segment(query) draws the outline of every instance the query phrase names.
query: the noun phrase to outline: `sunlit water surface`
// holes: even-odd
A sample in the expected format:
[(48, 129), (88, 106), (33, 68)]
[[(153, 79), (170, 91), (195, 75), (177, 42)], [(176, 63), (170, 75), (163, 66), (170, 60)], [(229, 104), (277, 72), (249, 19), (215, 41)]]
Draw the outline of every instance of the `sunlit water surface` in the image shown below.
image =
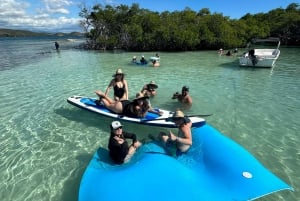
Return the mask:
[[(300, 57), (300, 49), (292, 48), (281, 48), (281, 56), (273, 69), (263, 69), (239, 67), (235, 57), (219, 57), (215, 51), (184, 52), (172, 53), (160, 52), (162, 66), (157, 68), (131, 65), (129, 60), (135, 55), (139, 57), (143, 54), (148, 58), (157, 52), (131, 53), (118, 51), (107, 52), (82, 51), (72, 48), (69, 41), (60, 41), (61, 51), (54, 50), (54, 39), (22, 39), (8, 40), (0, 39), (0, 91), (1, 95), (0, 108), (0, 176), (2, 180), (0, 184), (0, 196), (2, 200), (27, 201), (37, 200), (54, 201), (64, 201), (77, 200), (81, 177), (93, 154), (99, 146), (107, 148), (110, 119), (79, 109), (67, 103), (66, 99), (73, 95), (81, 95), (95, 97), (94, 92), (97, 89), (105, 90), (116, 69), (120, 66), (126, 74), (126, 78), (129, 84), (129, 95), (132, 99), (143, 85), (153, 80), (159, 85), (157, 97), (151, 100), (153, 106), (173, 110), (181, 106), (171, 98), (173, 93), (180, 90), (183, 85), (189, 86), (193, 102), (192, 110), (184, 111), (188, 114), (214, 114), (206, 119), (209, 124), (247, 149), (270, 170), (294, 188), (295, 192), (281, 191), (262, 198), (259, 200), (284, 201), (296, 201), (300, 196), (300, 176), (299, 172), (300, 162), (300, 137), (299, 133), (300, 111)], [(136, 133), (140, 139), (165, 129), (125, 123), (125, 130)]]

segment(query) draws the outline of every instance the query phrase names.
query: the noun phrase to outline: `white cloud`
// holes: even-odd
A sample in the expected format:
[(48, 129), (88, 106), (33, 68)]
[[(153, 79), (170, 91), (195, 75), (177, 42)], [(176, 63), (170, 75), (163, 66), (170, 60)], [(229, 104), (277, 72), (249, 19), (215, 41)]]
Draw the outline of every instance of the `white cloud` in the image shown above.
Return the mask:
[(73, 3), (72, 1), (64, 0), (43, 0), (45, 7), (44, 11), (51, 13), (58, 13), (65, 14), (69, 14), (69, 10), (68, 10), (64, 7), (67, 7), (73, 5)]
[(12, 0), (1, 0), (0, 7), (0, 16), (1, 18), (8, 17), (17, 16), (21, 16), (25, 15), (26, 11), (25, 9), (29, 7), (29, 3), (24, 2), (20, 1)]
[[(49, 31), (53, 32), (64, 31), (81, 31), (79, 26), (79, 22), (80, 18), (75, 17), (71, 17), (70, 6), (76, 5), (73, 1), (67, 0), (45, 0), (41, 1), (38, 8), (36, 8), (27, 1), (27, 2), (20, 0), (1, 0), (0, 7), (0, 26), (3, 28), (18, 29), (22, 29), (36, 31)], [(34, 0), (31, 2), (35, 2)]]

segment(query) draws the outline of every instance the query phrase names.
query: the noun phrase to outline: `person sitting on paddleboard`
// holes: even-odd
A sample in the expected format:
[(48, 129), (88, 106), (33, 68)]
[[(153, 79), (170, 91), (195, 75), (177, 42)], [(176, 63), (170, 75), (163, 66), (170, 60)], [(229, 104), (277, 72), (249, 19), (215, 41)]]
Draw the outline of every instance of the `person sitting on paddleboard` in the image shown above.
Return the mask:
[[(141, 146), (141, 144), (137, 139), (136, 135), (132, 133), (130, 133), (123, 131), (123, 125), (118, 121), (113, 121), (110, 126), (111, 130), (108, 147), (110, 156), (116, 164), (121, 164), (128, 161), (132, 157), (135, 152), (137, 148)], [(132, 143), (130, 146), (128, 143), (126, 139), (132, 139)]]
[(189, 88), (187, 86), (183, 86), (182, 88), (182, 92), (181, 94), (178, 92), (174, 93), (172, 99), (176, 99), (180, 102), (185, 104), (186, 105), (190, 107), (192, 104), (192, 99), (190, 95), (189, 94)]
[(125, 77), (125, 75), (122, 71), (122, 69), (117, 69), (115, 74), (113, 75), (114, 79), (111, 80), (105, 92), (106, 97), (108, 95), (111, 88), (115, 89), (114, 90), (114, 100), (128, 100), (128, 86), (127, 82), (124, 77)]
[(101, 91), (96, 91), (95, 93), (100, 97), (101, 101), (104, 105), (107, 108), (115, 113), (120, 114), (131, 117), (137, 117), (141, 118), (145, 117), (150, 108), (149, 103), (149, 102), (144, 100), (149, 99), (149, 97), (147, 96), (141, 96), (134, 99), (132, 101), (128, 100), (115, 101), (110, 98), (107, 96)]
[[(148, 111), (156, 114), (161, 115), (164, 113), (158, 109), (156, 109), (152, 108), (151, 103), (150, 105), (150, 101), (151, 100), (147, 99), (142, 100), (145, 102), (142, 104), (146, 106), (146, 104), (148, 108), (149, 106)], [(136, 94), (136, 98), (139, 98), (145, 96), (147, 97), (147, 95), (145, 95), (141, 92), (139, 92)]]
[(172, 155), (172, 148), (176, 147), (176, 156), (180, 156), (182, 154), (187, 152), (191, 146), (192, 144), (192, 136), (191, 131), (192, 123), (190, 119), (184, 115), (184, 113), (180, 110), (176, 110), (174, 114), (170, 120), (173, 121), (178, 128), (178, 132), (176, 136), (171, 130), (168, 134), (163, 132), (160, 132), (159, 137), (160, 139), (163, 143), (167, 151)]
[(158, 87), (154, 81), (152, 81), (148, 84), (144, 85), (141, 91), (142, 95), (143, 93), (145, 97), (146, 96), (152, 97), (156, 95), (156, 90)]

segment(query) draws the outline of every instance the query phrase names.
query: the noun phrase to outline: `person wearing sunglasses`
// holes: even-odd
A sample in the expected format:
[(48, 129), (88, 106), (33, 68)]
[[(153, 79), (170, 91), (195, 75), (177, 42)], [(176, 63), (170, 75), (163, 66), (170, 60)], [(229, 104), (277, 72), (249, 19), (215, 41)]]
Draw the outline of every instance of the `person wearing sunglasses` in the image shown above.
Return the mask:
[[(109, 155), (113, 161), (117, 164), (122, 164), (125, 162), (129, 161), (136, 151), (137, 148), (141, 146), (141, 144), (137, 139), (136, 135), (132, 133), (130, 133), (123, 131), (123, 125), (118, 121), (113, 121), (110, 126), (111, 130), (108, 147), (109, 151)], [(132, 142), (129, 146), (127, 139), (131, 139)]]
[(117, 69), (115, 74), (112, 76), (114, 77), (110, 82), (105, 92), (105, 94), (107, 97), (109, 93), (112, 88), (113, 88), (114, 94), (114, 100), (117, 101), (124, 100), (128, 100), (129, 93), (128, 92), (128, 84), (126, 78), (125, 80), (125, 75), (122, 70), (123, 69)]
[(141, 91), (141, 92), (144, 96), (153, 97), (156, 95), (156, 90), (158, 87), (158, 85), (153, 81), (152, 81), (149, 83), (144, 85)]

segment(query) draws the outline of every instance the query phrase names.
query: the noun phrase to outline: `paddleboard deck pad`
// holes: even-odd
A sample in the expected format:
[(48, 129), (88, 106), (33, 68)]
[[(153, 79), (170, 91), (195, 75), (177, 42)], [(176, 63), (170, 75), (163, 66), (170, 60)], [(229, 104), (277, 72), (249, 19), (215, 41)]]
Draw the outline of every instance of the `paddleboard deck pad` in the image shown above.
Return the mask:
[[(68, 103), (69, 103), (75, 106), (101, 115), (119, 120), (135, 123), (152, 126), (164, 127), (173, 128), (177, 127), (173, 122), (164, 120), (167, 118), (172, 117), (173, 113), (172, 111), (165, 110), (156, 108), (156, 110), (158, 110), (162, 112), (164, 114), (160, 115), (156, 114), (157, 113), (149, 112), (147, 113), (146, 117), (142, 118), (138, 118), (130, 117), (114, 113), (108, 109), (103, 105), (99, 105), (95, 104), (96, 98), (92, 98), (79, 96), (72, 96), (67, 99)], [(198, 127), (204, 125), (206, 121), (202, 118), (193, 116), (194, 117), (189, 117), (192, 122), (192, 127)]]

